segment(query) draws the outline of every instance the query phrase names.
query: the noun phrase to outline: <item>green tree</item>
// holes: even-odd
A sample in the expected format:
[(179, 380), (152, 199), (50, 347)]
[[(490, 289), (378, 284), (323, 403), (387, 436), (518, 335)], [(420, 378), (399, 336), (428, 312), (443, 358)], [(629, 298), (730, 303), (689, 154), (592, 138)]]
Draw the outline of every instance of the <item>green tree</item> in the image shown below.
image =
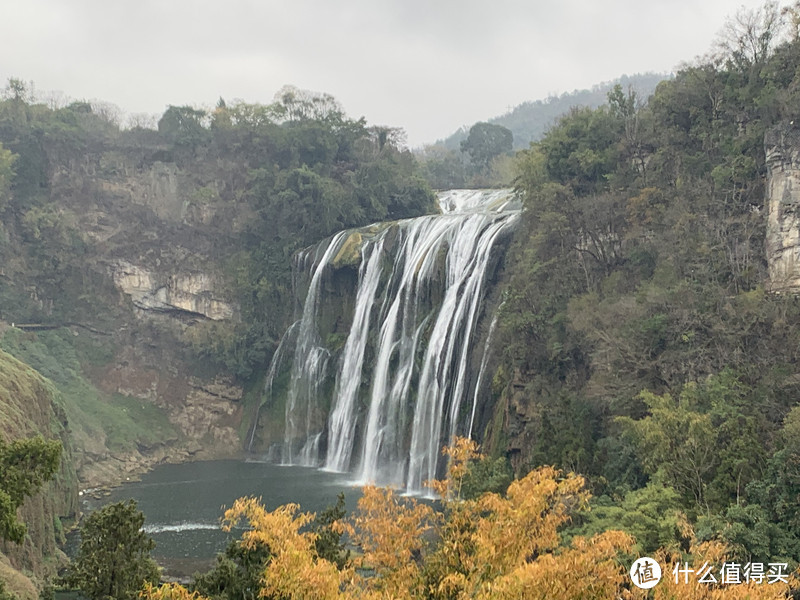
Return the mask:
[(461, 496), (465, 499), (474, 499), (486, 492), (504, 494), (513, 479), (513, 472), (510, 464), (505, 456), (494, 458), (485, 456), (477, 460), (470, 462), (462, 482)]
[(92, 600), (112, 599), (117, 600), (134, 600), (146, 582), (157, 583), (160, 578), (158, 567), (150, 554), (156, 543), (142, 530), (144, 514), (137, 510), (135, 500), (108, 505), (92, 513), (85, 521), (81, 529), (81, 542), (78, 556), (70, 566), (64, 578), (66, 584), (80, 590)]
[(619, 144), (622, 138), (624, 127), (624, 117), (615, 109), (602, 107), (595, 110), (586, 108), (574, 109), (550, 130), (537, 147), (545, 156), (546, 173), (553, 180), (568, 186), (578, 195), (588, 195), (606, 190), (610, 178), (619, 167)]
[(346, 517), (344, 495), (341, 491), (337, 497), (337, 502), (316, 516), (312, 526), (312, 531), (316, 534), (315, 547), (318, 556), (336, 565), (338, 569), (342, 570), (349, 561), (350, 551), (345, 549), (342, 539), (342, 533), (332, 525)]
[(203, 120), (206, 116), (205, 111), (186, 106), (169, 106), (158, 123), (158, 132), (175, 145), (193, 147), (203, 142), (208, 137), (208, 133), (203, 124)]
[(621, 499), (615, 501), (607, 496), (592, 499), (590, 511), (577, 517), (577, 522), (564, 532), (570, 537), (577, 535), (589, 537), (607, 530), (620, 529), (633, 536), (636, 542), (635, 548), (637, 552), (644, 554), (655, 552), (659, 548), (677, 549), (683, 541), (681, 530), (682, 513), (680, 511), (680, 497), (674, 489), (651, 481), (646, 487), (629, 492)]
[(758, 420), (748, 414), (746, 389), (729, 370), (698, 384), (692, 381), (686, 384), (677, 401), (668, 394), (660, 396), (644, 391), (640, 396), (651, 414), (637, 421), (623, 416), (619, 420), (633, 436), (642, 465), (647, 472), (672, 487), (681, 494), (690, 510), (704, 509), (707, 513), (722, 509), (732, 502), (739, 502), (744, 495), (745, 487), (758, 476), (765, 462), (764, 452), (759, 441), (760, 436)]
[(474, 166), (482, 172), (488, 172), (491, 160), (502, 154), (511, 152), (513, 147), (513, 135), (511, 131), (503, 126), (484, 122), (479, 122), (471, 127), (467, 139), (461, 142), (461, 151), (469, 155)]
[(245, 545), (239, 540), (232, 540), (226, 548), (224, 553), (218, 554), (215, 566), (209, 571), (203, 574), (195, 575), (193, 589), (202, 595), (215, 600), (256, 600), (259, 596), (264, 571), (271, 557), (270, 548), (265, 544)]
[(26, 498), (36, 493), (46, 481), (52, 477), (58, 468), (62, 450), (61, 442), (55, 441), (46, 441), (40, 435), (34, 438), (17, 440), (7, 443), (0, 440), (0, 537), (18, 543), (22, 543), (27, 530), (25, 524), (17, 519), (17, 510)]

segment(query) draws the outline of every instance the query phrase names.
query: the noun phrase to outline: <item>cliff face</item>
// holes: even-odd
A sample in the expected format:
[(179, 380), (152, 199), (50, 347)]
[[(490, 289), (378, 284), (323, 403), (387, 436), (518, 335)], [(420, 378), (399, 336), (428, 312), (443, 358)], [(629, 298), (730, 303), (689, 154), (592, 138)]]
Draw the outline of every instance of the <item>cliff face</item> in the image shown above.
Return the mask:
[(118, 289), (129, 296), (134, 306), (141, 311), (148, 311), (194, 315), (214, 320), (224, 320), (233, 318), (234, 310), (232, 304), (215, 297), (215, 293), (222, 287), (213, 275), (205, 272), (193, 272), (175, 273), (169, 275), (152, 271), (146, 268), (121, 260), (112, 265), (112, 274), (114, 283)]
[(52, 385), (32, 369), (0, 350), (0, 433), (4, 441), (40, 435), (49, 439), (59, 439), (63, 446), (61, 467), (53, 480), (45, 485), (38, 495), (28, 498), (20, 510), (20, 517), (27, 525), (27, 535), (22, 545), (0, 542), (0, 552), (6, 555), (8, 563), (0, 566), (0, 577), (8, 581), (24, 582), (23, 575), (16, 573), (13, 577), (8, 573), (9, 565), (38, 577), (52, 574), (57, 566), (63, 561), (63, 555), (56, 545), (62, 535), (62, 519), (75, 520), (78, 509), (78, 487), (68, 423), (58, 393)]
[[(53, 380), (63, 393), (66, 412), (71, 417), (78, 475), (85, 488), (116, 483), (161, 462), (200, 457), (230, 457), (240, 452), (241, 390), (220, 368), (201, 364), (191, 348), (229, 333), (239, 316), (225, 262), (236, 250), (234, 237), (248, 217), (244, 205), (236, 202), (223, 165), (201, 159), (186, 167), (155, 159), (158, 148), (102, 148), (60, 163), (50, 174), (46, 209), (31, 209), (19, 219), (18, 230), (11, 221), (4, 223), (12, 243), (6, 246), (0, 287), (12, 287), (19, 304), (0, 303), (0, 317), (10, 324), (45, 322), (61, 329), (63, 335), (47, 337), (29, 328), (31, 339), (1, 344), (17, 357), (30, 362), (34, 354), (52, 351), (51, 360), (29, 363)], [(77, 348), (73, 374), (59, 378), (64, 344)], [(157, 421), (159, 435), (140, 436), (146, 427), (137, 423), (133, 410)], [(104, 355), (98, 360), (79, 349), (87, 347)], [(51, 275), (47, 270), (55, 262), (59, 263)], [(87, 407), (86, 394), (96, 399)], [(53, 232), (61, 232), (60, 247)], [(57, 214), (47, 222), (48, 210)]]
[(766, 161), (768, 169), (766, 202), (768, 214), (766, 248), (769, 270), (769, 290), (776, 292), (800, 292), (800, 129), (792, 123), (775, 127), (768, 132), (765, 138)]

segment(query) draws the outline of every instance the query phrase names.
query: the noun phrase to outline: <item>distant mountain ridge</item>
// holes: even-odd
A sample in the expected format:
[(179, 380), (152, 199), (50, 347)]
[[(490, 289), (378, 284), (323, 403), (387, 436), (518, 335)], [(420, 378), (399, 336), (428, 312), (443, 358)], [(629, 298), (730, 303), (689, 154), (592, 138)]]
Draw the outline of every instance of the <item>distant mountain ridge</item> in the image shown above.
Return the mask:
[[(529, 101), (522, 103), (503, 115), (488, 119), (489, 123), (498, 124), (510, 129), (514, 136), (514, 150), (527, 148), (531, 142), (539, 140), (558, 118), (576, 106), (586, 106), (595, 108), (605, 104), (608, 92), (618, 83), (626, 90), (631, 86), (643, 100), (648, 98), (654, 91), (659, 82), (671, 77), (667, 74), (645, 73), (630, 76), (624, 75), (612, 81), (596, 84), (591, 89), (577, 90), (557, 96), (551, 96), (543, 100)], [(464, 126), (445, 139), (435, 142), (450, 150), (460, 150), (460, 144), (468, 135), (470, 126)]]

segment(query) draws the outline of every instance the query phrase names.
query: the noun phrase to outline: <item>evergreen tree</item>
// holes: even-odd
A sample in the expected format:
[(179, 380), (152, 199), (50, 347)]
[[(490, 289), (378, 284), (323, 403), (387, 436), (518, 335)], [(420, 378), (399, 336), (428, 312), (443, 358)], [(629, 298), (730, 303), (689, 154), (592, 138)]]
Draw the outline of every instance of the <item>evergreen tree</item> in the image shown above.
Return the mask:
[(63, 579), (66, 584), (82, 591), (91, 600), (112, 598), (116, 600), (134, 600), (146, 582), (157, 583), (160, 578), (158, 567), (150, 554), (156, 543), (142, 530), (145, 515), (137, 509), (135, 501), (108, 505), (92, 513), (85, 521), (81, 529), (81, 543), (79, 553)]

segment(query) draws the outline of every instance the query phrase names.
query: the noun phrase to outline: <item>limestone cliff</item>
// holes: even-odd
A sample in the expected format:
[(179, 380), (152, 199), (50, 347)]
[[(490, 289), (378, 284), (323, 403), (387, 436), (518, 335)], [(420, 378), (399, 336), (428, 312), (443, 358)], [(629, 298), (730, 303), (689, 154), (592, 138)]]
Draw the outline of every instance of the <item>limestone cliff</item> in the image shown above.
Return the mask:
[(769, 290), (776, 292), (800, 292), (800, 128), (792, 122), (774, 128), (767, 133), (765, 140), (766, 163), (768, 171), (766, 204), (768, 213), (766, 247), (767, 258), (769, 267)]
[[(242, 450), (238, 435), (242, 412), (242, 391), (220, 367), (201, 363), (194, 349), (229, 333), (239, 316), (224, 261), (237, 249), (232, 239), (248, 218), (246, 205), (235, 201), (225, 165), (201, 161), (179, 167), (159, 146), (128, 147), (111, 145), (60, 162), (49, 174), (47, 209), (29, 211), (18, 230), (13, 219), (4, 222), (12, 242), (3, 248), (0, 295), (15, 301), (0, 303), (0, 319), (18, 326), (7, 331), (19, 332), (19, 323), (43, 323), (62, 332), (51, 336), (31, 328), (30, 338), (0, 341), (1, 346), (53, 379), (62, 394), (72, 425), (77, 473), (84, 487), (114, 484), (163, 462), (237, 455)], [(68, 373), (61, 368), (68, 353), (72, 364)], [(148, 431), (142, 417), (158, 426)]]
[(176, 273), (169, 275), (161, 275), (141, 266), (135, 265), (121, 259), (112, 265), (112, 276), (116, 287), (129, 296), (134, 306), (143, 311), (148, 311), (199, 316), (214, 320), (223, 320), (233, 318), (234, 309), (231, 303), (215, 297), (216, 291), (222, 287), (213, 275), (203, 272)]

